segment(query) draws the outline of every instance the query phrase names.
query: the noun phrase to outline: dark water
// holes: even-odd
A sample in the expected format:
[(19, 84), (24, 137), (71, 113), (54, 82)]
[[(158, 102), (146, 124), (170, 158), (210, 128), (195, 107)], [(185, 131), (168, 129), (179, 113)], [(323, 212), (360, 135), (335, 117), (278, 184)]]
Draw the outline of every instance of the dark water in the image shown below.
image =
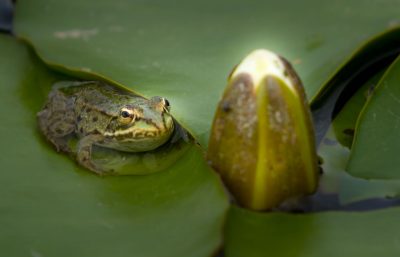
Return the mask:
[(14, 1), (8, 0), (0, 0), (0, 33), (12, 34), (12, 28), (14, 9)]

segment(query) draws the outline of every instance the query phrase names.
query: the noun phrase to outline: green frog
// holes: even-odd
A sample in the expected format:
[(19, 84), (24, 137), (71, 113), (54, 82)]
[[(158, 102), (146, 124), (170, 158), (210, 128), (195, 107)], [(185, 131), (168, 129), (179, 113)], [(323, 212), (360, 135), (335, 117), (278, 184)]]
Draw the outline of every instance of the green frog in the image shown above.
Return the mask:
[[(143, 152), (153, 150), (167, 142), (174, 130), (174, 121), (171, 115), (169, 102), (165, 98), (156, 96), (150, 99), (146, 99), (126, 90), (113, 87), (103, 82), (97, 81), (87, 81), (81, 82), (63, 81), (55, 84), (49, 94), (47, 102), (42, 110), (37, 115), (40, 130), (58, 151), (73, 154), (79, 164), (96, 173), (101, 174), (108, 172), (92, 160), (92, 154), (93, 146), (105, 147), (125, 152)], [(76, 137), (78, 141), (76, 150), (72, 150), (68, 143), (72, 137)]]

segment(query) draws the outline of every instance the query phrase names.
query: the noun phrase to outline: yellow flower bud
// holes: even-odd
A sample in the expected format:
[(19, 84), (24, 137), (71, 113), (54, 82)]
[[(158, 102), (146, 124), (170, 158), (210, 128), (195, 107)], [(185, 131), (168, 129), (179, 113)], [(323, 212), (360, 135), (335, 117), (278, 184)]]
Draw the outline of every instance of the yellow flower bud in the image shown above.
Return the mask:
[(305, 97), (304, 90), (298, 77), (289, 63), (281, 57), (267, 50), (256, 50), (249, 55), (234, 69), (229, 78), (227, 87), (219, 104), (214, 118), (207, 155), (209, 162), (214, 169), (219, 172), (224, 182), (240, 205), (255, 210), (264, 210), (277, 207), (285, 201), (312, 193), (316, 190), (318, 178), (318, 170), (313, 128), (309, 107)]

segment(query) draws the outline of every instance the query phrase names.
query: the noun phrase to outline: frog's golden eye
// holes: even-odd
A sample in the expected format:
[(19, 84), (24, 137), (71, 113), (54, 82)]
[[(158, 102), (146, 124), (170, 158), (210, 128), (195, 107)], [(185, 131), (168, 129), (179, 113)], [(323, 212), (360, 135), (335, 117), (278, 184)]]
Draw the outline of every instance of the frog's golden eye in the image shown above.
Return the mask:
[(123, 118), (127, 118), (130, 117), (130, 113), (127, 111), (123, 111), (122, 110), (121, 115)]
[(119, 119), (120, 123), (124, 124), (125, 125), (130, 123), (135, 120), (136, 117), (134, 111), (132, 109), (126, 108), (122, 108), (120, 112), (120, 116)]

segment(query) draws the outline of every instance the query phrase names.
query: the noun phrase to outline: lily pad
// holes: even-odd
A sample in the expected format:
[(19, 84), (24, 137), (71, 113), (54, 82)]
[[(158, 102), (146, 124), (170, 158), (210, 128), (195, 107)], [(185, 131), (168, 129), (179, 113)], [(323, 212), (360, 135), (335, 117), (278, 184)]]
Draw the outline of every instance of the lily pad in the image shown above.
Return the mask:
[[(365, 179), (353, 176), (346, 171), (346, 167), (350, 156), (351, 146), (353, 142), (356, 123), (361, 112), (366, 103), (373, 95), (373, 91), (382, 77), (386, 69), (384, 67), (383, 70), (378, 72), (363, 84), (358, 89), (350, 99), (348, 96), (349, 92), (345, 92), (341, 94), (349, 99), (341, 109), (332, 122), (331, 126), (321, 143), (318, 152), (323, 161), (321, 166), (324, 172), (320, 182), (320, 191), (325, 194), (331, 194), (338, 195), (339, 203), (343, 208), (352, 208), (355, 204), (370, 209), (379, 208), (393, 204), (394, 203), (384, 198), (393, 198), (400, 195), (400, 180)], [(357, 84), (352, 86), (357, 88)]]
[(400, 208), (393, 208), (379, 211), (363, 212), (329, 212), (313, 214), (257, 213), (234, 207), (229, 212), (226, 230), (226, 257), (235, 257), (285, 256), (290, 257), (351, 256), (373, 257), (378, 256), (397, 256), (400, 252), (395, 241), (398, 237), (400, 226), (397, 221), (400, 214)]
[(400, 149), (400, 87), (398, 86), (400, 82), (400, 58), (398, 58), (386, 72), (375, 89), (371, 98), (366, 105), (359, 119), (357, 126), (355, 139), (348, 166), (349, 173), (355, 176), (371, 179), (400, 179), (400, 175), (399, 171), (400, 161), (397, 154)]
[(227, 200), (219, 180), (206, 164), (201, 151), (197, 146), (193, 145), (183, 154), (181, 161), (174, 163), (169, 170), (148, 176), (115, 176), (99, 177), (77, 166), (67, 156), (56, 153), (52, 148), (38, 133), (35, 114), (41, 107), (51, 85), (60, 76), (48, 70), (25, 45), (11, 37), (0, 35), (0, 43), (2, 50), (0, 57), (0, 71), (2, 78), (0, 89), (1, 134), (0, 157), (1, 168), (0, 207), (0, 248), (3, 255), (12, 256), (126, 256), (130, 255), (141, 256), (208, 256), (215, 252), (221, 243), (222, 226), (227, 207)]
[[(328, 207), (328, 209), (333, 209), (337, 208), (354, 210), (359, 207), (362, 209), (375, 209), (393, 205), (395, 202), (384, 199), (389, 198), (394, 198), (400, 196), (400, 180), (394, 180), (365, 179), (353, 176), (346, 172), (345, 168), (348, 162), (350, 154), (350, 149), (340, 143), (335, 136), (332, 127), (321, 144), (318, 152), (323, 160), (322, 168), (324, 172), (320, 180), (320, 192), (327, 195), (336, 196), (338, 206)], [(324, 202), (324, 199), (319, 200)]]

